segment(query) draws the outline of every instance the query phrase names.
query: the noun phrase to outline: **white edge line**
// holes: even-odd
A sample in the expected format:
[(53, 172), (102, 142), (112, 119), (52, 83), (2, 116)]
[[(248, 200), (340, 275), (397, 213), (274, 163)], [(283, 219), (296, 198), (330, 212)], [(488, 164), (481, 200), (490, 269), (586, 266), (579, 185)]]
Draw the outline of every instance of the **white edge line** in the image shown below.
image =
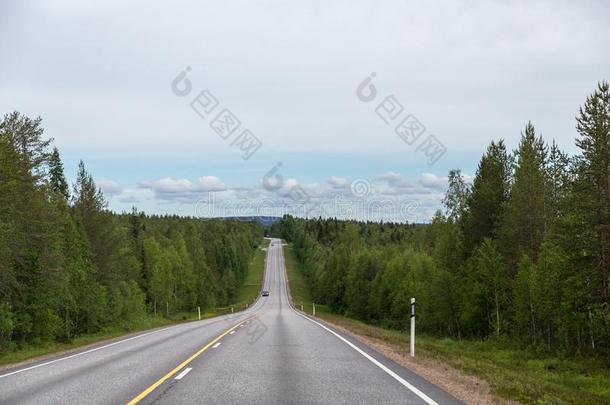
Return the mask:
[(180, 374), (175, 377), (175, 380), (180, 380), (189, 373), (192, 369), (193, 368), (185, 368)]
[(167, 330), (172, 327), (165, 328), (149, 332), (129, 338), (115, 342), (102, 346), (68, 356), (49, 361), (12, 372), (6, 374), (0, 375), (0, 379), (6, 377), (23, 372), (48, 365), (87, 354), (123, 343), (129, 341)]
[(295, 311), (298, 315), (314, 323), (323, 328), (334, 335), (366, 358), (384, 371), (404, 386), (420, 397), (423, 400), (427, 403), (431, 405), (438, 405), (438, 403), (433, 400), (417, 388), (412, 385), (390, 369), (359, 348), (337, 333), (322, 324), (303, 315)]
[[(400, 376), (390, 369), (352, 343), (340, 335), (324, 325), (300, 313), (290, 304), (290, 300), (288, 300), (290, 308), (298, 315), (319, 326), (329, 332), (352, 348), (381, 369), (401, 384), (417, 395), (429, 405), (440, 405), (435, 401), (433, 400), (417, 388), (405, 380)], [(284, 269), (284, 271), (284, 277), (286, 274)], [(282, 257), (283, 255), (283, 248), (282, 250)]]
[(214, 348), (214, 349), (220, 346), (221, 344), (221, 342), (218, 342), (211, 347)]

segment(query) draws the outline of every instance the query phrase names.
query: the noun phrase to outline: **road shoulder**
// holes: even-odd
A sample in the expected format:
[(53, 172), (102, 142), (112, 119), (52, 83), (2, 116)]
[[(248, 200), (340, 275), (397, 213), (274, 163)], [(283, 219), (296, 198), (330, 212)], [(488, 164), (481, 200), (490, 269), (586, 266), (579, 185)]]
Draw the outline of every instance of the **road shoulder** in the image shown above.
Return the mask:
[(478, 405), (497, 404), (517, 404), (517, 402), (500, 398), (491, 394), (489, 384), (485, 381), (474, 376), (466, 374), (442, 362), (423, 356), (410, 357), (407, 352), (407, 348), (387, 342), (381, 339), (365, 335), (354, 326), (336, 319), (331, 320), (317, 317), (316, 320), (331, 327), (388, 358), (405, 368), (420, 376), (432, 384), (441, 388), (459, 400), (465, 403)]

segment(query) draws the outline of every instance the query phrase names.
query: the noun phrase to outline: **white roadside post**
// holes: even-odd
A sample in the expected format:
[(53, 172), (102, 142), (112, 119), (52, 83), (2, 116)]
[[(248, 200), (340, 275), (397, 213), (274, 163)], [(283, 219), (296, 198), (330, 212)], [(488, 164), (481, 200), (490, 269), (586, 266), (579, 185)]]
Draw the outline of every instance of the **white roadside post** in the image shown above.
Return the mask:
[(201, 320), (201, 316), (200, 307), (198, 307), (198, 319)]
[(232, 315), (234, 313), (234, 309), (232, 305), (231, 310)]
[(316, 316), (315, 303), (312, 303), (313, 307), (313, 314), (314, 318)]
[(410, 353), (411, 357), (415, 357), (415, 314), (416, 302), (415, 298), (411, 298), (411, 310), (410, 339)]

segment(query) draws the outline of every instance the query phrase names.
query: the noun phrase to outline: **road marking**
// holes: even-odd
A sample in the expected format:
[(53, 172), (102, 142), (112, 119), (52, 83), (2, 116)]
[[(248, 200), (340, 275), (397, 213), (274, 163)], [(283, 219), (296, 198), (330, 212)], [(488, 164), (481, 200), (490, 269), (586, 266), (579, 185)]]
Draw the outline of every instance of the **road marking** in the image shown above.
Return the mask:
[(231, 335), (235, 333), (234, 329), (233, 332), (232, 330), (229, 334)]
[(316, 324), (329, 332), (341, 340), (388, 374), (401, 384), (413, 392), (428, 404), (431, 405), (438, 405), (438, 403), (433, 400), (421, 391), (409, 383), (390, 369), (356, 346), (340, 335), (324, 325), (299, 313), (293, 308), (296, 314)]
[(102, 346), (98, 347), (85, 351), (74, 354), (69, 356), (60, 358), (39, 364), (22, 369), (12, 372), (6, 374), (0, 375), (0, 379), (6, 377), (34, 369), (52, 364), (73, 358), (87, 354), (110, 347), (126, 342), (170, 329), (172, 327), (165, 327), (167, 328), (160, 329), (118, 341)]
[(175, 380), (180, 380), (189, 373), (192, 369), (193, 368), (187, 368), (183, 370), (179, 375), (175, 377)]
[[(419, 397), (429, 405), (438, 405), (438, 403), (429, 397), (417, 388), (405, 380), (400, 376), (377, 360), (343, 337), (324, 325), (300, 313), (290, 304), (290, 300), (288, 300), (290, 308), (299, 316), (319, 326), (329, 332), (366, 358), (401, 384)], [(285, 280), (286, 278), (286, 271), (284, 266), (283, 269), (282, 275)], [(287, 287), (287, 280), (285, 284)], [(282, 257), (283, 255), (283, 249), (282, 252)]]
[(126, 404), (129, 405), (133, 405), (138, 403), (152, 392), (159, 386), (203, 353), (218, 342), (233, 330), (237, 328), (245, 322), (241, 321), (225, 331), (203, 347), (190, 357), (181, 363), (172, 370), (135, 397)]
[(221, 342), (219, 342), (215, 344), (211, 347), (215, 349), (216, 348), (220, 346), (221, 344)]

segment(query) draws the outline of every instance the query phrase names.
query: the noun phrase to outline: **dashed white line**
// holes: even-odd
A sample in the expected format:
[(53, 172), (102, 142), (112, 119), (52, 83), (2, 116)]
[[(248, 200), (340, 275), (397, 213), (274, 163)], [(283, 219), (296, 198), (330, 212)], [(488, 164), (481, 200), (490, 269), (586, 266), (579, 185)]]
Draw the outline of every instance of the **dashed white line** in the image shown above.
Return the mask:
[(180, 380), (189, 373), (192, 369), (193, 368), (185, 368), (182, 372), (175, 377), (175, 380)]
[(230, 335), (234, 334), (236, 332), (234, 330), (230, 332)]
[(221, 342), (218, 342), (211, 347), (214, 348), (214, 349), (220, 346), (221, 344)]

